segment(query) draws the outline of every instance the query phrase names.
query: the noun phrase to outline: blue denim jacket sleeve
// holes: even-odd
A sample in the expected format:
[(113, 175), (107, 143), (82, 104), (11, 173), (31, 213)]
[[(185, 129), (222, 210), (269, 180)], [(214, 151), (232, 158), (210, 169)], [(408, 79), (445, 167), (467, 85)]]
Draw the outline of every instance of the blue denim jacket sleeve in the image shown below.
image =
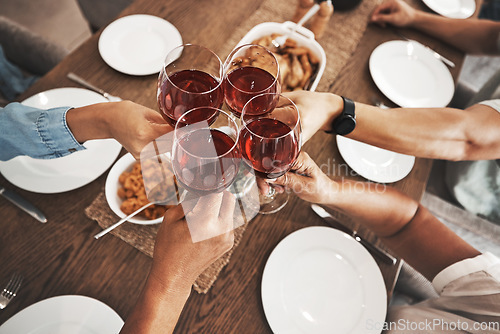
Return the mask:
[(76, 151), (86, 149), (74, 137), (66, 122), (66, 114), (70, 107), (61, 107), (44, 110), (26, 106), (19, 103), (10, 103), (4, 108), (0, 108), (0, 161), (6, 161), (20, 155), (27, 155), (34, 158), (50, 159), (64, 156)]

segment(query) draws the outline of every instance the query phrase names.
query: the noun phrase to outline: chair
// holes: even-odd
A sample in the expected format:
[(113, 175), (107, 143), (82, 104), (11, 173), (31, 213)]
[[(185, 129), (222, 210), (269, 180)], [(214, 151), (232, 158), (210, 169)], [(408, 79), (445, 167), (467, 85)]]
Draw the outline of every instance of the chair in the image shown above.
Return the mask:
[(66, 49), (45, 39), (21, 25), (3, 16), (0, 16), (0, 45), (3, 50), (0, 65), (0, 82), (3, 84), (2, 91), (7, 92), (8, 97), (0, 93), (0, 105), (4, 105), (8, 102), (14, 99), (17, 94), (21, 93), (35, 80), (28, 80), (30, 77), (43, 75), (49, 71), (61, 61), (68, 53)]
[(87, 20), (92, 31), (95, 32), (108, 24), (125, 8), (134, 0), (76, 0), (84, 16)]

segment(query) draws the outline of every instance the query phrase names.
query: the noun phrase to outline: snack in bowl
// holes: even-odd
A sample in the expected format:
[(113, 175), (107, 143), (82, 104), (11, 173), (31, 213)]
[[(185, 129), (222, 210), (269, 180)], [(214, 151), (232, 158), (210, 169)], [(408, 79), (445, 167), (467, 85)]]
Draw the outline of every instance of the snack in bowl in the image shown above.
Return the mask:
[[(280, 83), (282, 86), (282, 91), (288, 91), (298, 89), (303, 89), (313, 91), (317, 88), (326, 67), (326, 55), (324, 50), (319, 43), (315, 40), (314, 33), (305, 27), (299, 27), (293, 22), (287, 21), (282, 23), (272, 22), (264, 22), (253, 27), (238, 43), (236, 47), (245, 44), (252, 44), (257, 43), (267, 48), (274, 53), (279, 63), (280, 71)], [(284, 48), (277, 50), (271, 42), (275, 36), (281, 35), (285, 35), (289, 38)]]
[[(159, 170), (154, 164), (152, 160), (142, 160), (140, 165), (130, 153), (127, 153), (116, 162), (108, 173), (105, 186), (105, 194), (106, 200), (109, 206), (114, 213), (122, 219), (147, 203), (160, 198), (165, 198), (167, 206), (159, 206), (152, 204), (155, 211), (149, 210), (149, 213), (139, 214), (126, 220), (133, 223), (145, 225), (161, 223), (163, 216), (163, 212), (171, 206), (178, 203), (177, 196), (177, 189), (175, 184), (175, 177), (171, 171), (167, 168)], [(152, 184), (154, 184), (154, 189), (150, 189)], [(155, 178), (158, 183), (154, 183)]]
[[(140, 162), (135, 162), (132, 167), (132, 171), (126, 171), (122, 172), (118, 179), (121, 186), (117, 192), (118, 196), (124, 201), (120, 204), (120, 208), (125, 214), (129, 215), (150, 202), (147, 197), (141, 170), (142, 170)], [(153, 205), (145, 209), (137, 215), (143, 216), (148, 219), (155, 219), (159, 217), (162, 217), (169, 206), (153, 204)], [(166, 189), (171, 189), (174, 187), (166, 187)]]

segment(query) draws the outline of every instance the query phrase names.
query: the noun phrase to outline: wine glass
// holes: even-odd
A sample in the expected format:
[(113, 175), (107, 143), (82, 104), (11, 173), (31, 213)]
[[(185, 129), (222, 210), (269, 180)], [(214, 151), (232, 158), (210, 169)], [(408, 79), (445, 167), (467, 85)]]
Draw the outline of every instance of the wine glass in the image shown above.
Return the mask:
[(198, 109), (197, 113), (192, 113), (189, 118), (184, 119), (187, 124), (204, 120), (211, 122), (215, 121), (217, 114), (206, 114), (206, 112), (214, 112), (223, 105), (224, 95), (222, 83), (224, 75), (223, 66), (219, 57), (210, 50), (202, 46), (190, 44), (186, 44), (177, 47), (170, 51), (166, 57), (163, 67), (159, 75), (157, 85), (157, 99), (159, 108), (164, 119), (174, 127), (179, 117), (191, 109), (208, 106), (213, 109)]
[[(237, 125), (232, 116), (222, 110), (211, 107), (197, 107), (180, 116), (175, 128), (173, 150), (172, 166), (177, 179), (187, 190), (195, 195), (205, 195), (216, 192), (221, 192), (232, 184), (237, 175), (241, 157), (238, 145), (239, 133)], [(192, 115), (201, 113), (208, 114), (218, 114), (216, 120), (211, 123), (207, 120), (197, 122), (186, 125), (187, 121), (193, 119)]]
[[(239, 141), (242, 159), (255, 173), (258, 178), (273, 179), (284, 175), (294, 164), (300, 152), (301, 144), (301, 128), (299, 112), (295, 104), (288, 98), (280, 94), (265, 93), (253, 97), (244, 107), (242, 113), (240, 135)], [(281, 209), (288, 201), (288, 193), (278, 193), (275, 188), (270, 187), (269, 193), (260, 197), (260, 213), (274, 213)], [(254, 106), (263, 106), (268, 101), (274, 101), (275, 107), (265, 113), (255, 113)]]
[[(224, 92), (226, 105), (236, 117), (240, 117), (244, 106), (251, 98), (264, 93), (280, 93), (280, 86), (278, 81), (279, 75), (279, 66), (276, 58), (273, 53), (264, 47), (259, 45), (245, 44), (234, 49), (227, 58), (224, 64), (224, 72), (226, 73), (224, 81)], [(263, 101), (263, 104), (267, 107), (271, 106), (273, 101)], [(272, 94), (266, 97), (272, 98)]]

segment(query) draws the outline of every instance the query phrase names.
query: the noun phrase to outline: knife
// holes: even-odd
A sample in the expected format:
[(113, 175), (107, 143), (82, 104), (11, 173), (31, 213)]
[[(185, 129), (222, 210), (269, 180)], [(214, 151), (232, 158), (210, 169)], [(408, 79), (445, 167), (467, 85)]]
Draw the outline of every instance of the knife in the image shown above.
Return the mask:
[(341, 223), (329, 213), (319, 205), (313, 204), (312, 203), (311, 207), (314, 212), (319, 216), (325, 220), (329, 225), (335, 228), (344, 232), (352, 237), (367, 249), (386, 263), (392, 265), (396, 264), (397, 259), (387, 252), (381, 248), (361, 238), (357, 233)]
[(441, 61), (450, 67), (453, 68), (455, 67), (455, 64), (450, 60), (440, 54), (424, 44), (414, 40), (409, 40), (410, 42), (414, 42), (419, 44), (421, 45), (432, 53), (434, 57)]
[(71, 72), (67, 74), (67, 76), (70, 80), (74, 81), (85, 87), (98, 93), (104, 96), (108, 101), (113, 102), (118, 102), (123, 100), (120, 97), (112, 95), (88, 82), (79, 76)]
[(0, 195), (1, 195), (18, 207), (42, 223), (46, 223), (47, 219), (43, 213), (37, 208), (27, 200), (20, 195), (15, 192), (11, 190), (0, 187)]
[(455, 63), (440, 54), (426, 45), (418, 41), (409, 38), (397, 31), (395, 31), (396, 34), (407, 41), (410, 42), (418, 43), (419, 44), (428, 50), (432, 53), (434, 57), (440, 60), (447, 65), (452, 68), (456, 67), (455, 66)]

